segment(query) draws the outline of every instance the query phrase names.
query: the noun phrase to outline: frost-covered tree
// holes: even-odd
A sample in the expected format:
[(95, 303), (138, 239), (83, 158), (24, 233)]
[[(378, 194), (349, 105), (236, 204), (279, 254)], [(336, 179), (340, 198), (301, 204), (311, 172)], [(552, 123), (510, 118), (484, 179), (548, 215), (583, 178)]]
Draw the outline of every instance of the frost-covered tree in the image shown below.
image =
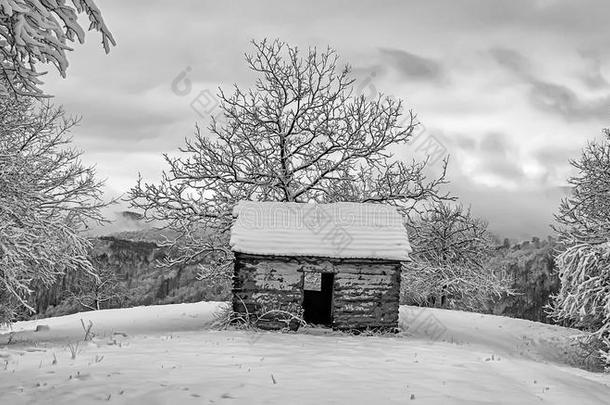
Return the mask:
[(570, 196), (563, 199), (559, 208), (559, 213), (555, 216), (557, 224), (554, 228), (558, 234), (558, 255), (556, 259), (561, 285), (560, 291), (554, 299), (552, 315), (577, 327), (593, 332), (592, 336), (604, 344), (603, 359), (610, 366), (610, 130), (604, 129), (602, 141), (590, 142), (584, 149), (580, 158), (570, 162), (579, 172), (568, 180), (572, 188)]
[(119, 278), (116, 269), (107, 264), (98, 263), (94, 263), (96, 271), (95, 274), (83, 273), (78, 275), (73, 281), (73, 286), (70, 287), (70, 298), (76, 302), (82, 308), (88, 310), (97, 310), (116, 307), (120, 307), (122, 303), (127, 299), (128, 293), (126, 288)]
[(28, 302), (33, 284), (51, 285), (64, 272), (76, 270), (94, 274), (94, 269), (87, 256), (90, 243), (80, 232), (90, 221), (103, 221), (100, 210), (105, 204), (101, 198), (101, 182), (96, 179), (93, 168), (84, 166), (80, 160), (81, 153), (70, 146), (69, 130), (77, 123), (74, 119), (67, 118), (61, 109), (26, 98), (0, 98), (0, 322), (9, 322), (19, 307), (34, 310)]
[(509, 283), (501, 269), (491, 269), (487, 263), (494, 249), (494, 236), (488, 232), (486, 222), (473, 216), (470, 211), (461, 206), (441, 203), (436, 204), (417, 220), (409, 226), (409, 235), (413, 250), (412, 256), (413, 262), (406, 264), (402, 274), (402, 302), (424, 306), (457, 307), (467, 309), (482, 309), (489, 300), (511, 292), (509, 288)]
[[(381, 96), (373, 100), (354, 96), (354, 80), (347, 65), (340, 69), (336, 52), (330, 48), (322, 51), (314, 48), (303, 51), (279, 41), (253, 42), (255, 53), (246, 56), (247, 65), (257, 76), (254, 87), (245, 91), (236, 85), (231, 96), (219, 91), (220, 107), (224, 115), (223, 124), (213, 119), (206, 135), (197, 127), (194, 138), (187, 140), (178, 157), (164, 156), (168, 167), (159, 184), (144, 183), (141, 178), (131, 192), (132, 206), (142, 210), (147, 218), (164, 222), (169, 227), (180, 232), (180, 236), (170, 242), (175, 263), (197, 262), (213, 254), (216, 264), (229, 264), (230, 253), (227, 242), (227, 234), (231, 221), (231, 207), (239, 200), (306, 202), (327, 202), (346, 201), (387, 203), (396, 205), (407, 214), (417, 211), (423, 201), (438, 201), (449, 197), (439, 192), (439, 186), (445, 183), (446, 160), (439, 178), (427, 179), (423, 172), (427, 162), (405, 162), (394, 158), (390, 148), (398, 146), (406, 148), (418, 124), (412, 111), (406, 112), (406, 125), (401, 125), (404, 110), (402, 101)], [(229, 274), (220, 268), (220, 274)]]
[(85, 37), (85, 31), (78, 21), (79, 14), (85, 14), (89, 19), (89, 29), (100, 32), (103, 47), (108, 54), (111, 45), (115, 45), (115, 41), (104, 21), (100, 11), (92, 0), (52, 0), (0, 0), (0, 75), (4, 80), (0, 81), (0, 98), (10, 93), (40, 97), (44, 94), (40, 87), (42, 83), (39, 77), (47, 72), (36, 71), (41, 63), (53, 65), (64, 78), (68, 67), (67, 51), (73, 50), (69, 45), (77, 40), (83, 44)]

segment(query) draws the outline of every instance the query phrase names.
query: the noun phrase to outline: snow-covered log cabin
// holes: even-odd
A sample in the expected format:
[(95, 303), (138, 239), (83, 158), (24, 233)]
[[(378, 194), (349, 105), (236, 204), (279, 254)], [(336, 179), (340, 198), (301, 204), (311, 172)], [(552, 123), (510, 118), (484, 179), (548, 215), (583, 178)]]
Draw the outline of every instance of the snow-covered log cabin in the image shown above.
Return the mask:
[[(242, 201), (235, 206), (233, 213), (236, 218), (231, 230), (230, 244), (235, 256), (232, 305), (234, 311), (256, 317), (275, 309), (300, 314), (306, 322), (344, 330), (391, 329), (398, 326), (401, 263), (409, 260), (410, 246), (402, 215), (394, 207), (377, 204), (346, 203), (318, 204)], [(259, 327), (278, 328), (283, 325), (272, 317), (259, 318)]]

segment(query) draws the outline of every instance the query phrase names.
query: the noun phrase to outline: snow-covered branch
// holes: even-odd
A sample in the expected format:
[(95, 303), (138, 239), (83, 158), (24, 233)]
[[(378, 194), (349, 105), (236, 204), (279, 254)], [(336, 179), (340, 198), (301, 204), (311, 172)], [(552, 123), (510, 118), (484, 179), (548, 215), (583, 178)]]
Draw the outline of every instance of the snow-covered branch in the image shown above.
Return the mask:
[(71, 51), (70, 43), (77, 41), (83, 44), (85, 37), (85, 30), (78, 23), (78, 14), (85, 14), (89, 19), (89, 30), (94, 30), (100, 33), (104, 50), (108, 53), (115, 42), (111, 32), (106, 25), (100, 11), (92, 0), (71, 0), (71, 5), (64, 0), (0, 0), (0, 79), (0, 97), (8, 94), (41, 97), (45, 96), (40, 87), (42, 83), (40, 77), (46, 73), (37, 71), (36, 67), (42, 64), (52, 64), (64, 78), (68, 67), (67, 51)]
[(512, 292), (509, 287), (510, 283), (502, 269), (491, 269), (488, 262), (493, 248), (492, 236), (487, 230), (487, 223), (471, 215), (470, 210), (466, 210), (461, 206), (455, 206), (439, 203), (431, 206), (427, 212), (409, 226), (411, 243), (414, 250), (412, 254), (413, 262), (405, 264), (403, 274), (403, 299), (411, 303), (422, 305), (451, 306), (468, 309), (481, 309), (490, 300)]
[[(183, 236), (175, 240), (175, 246), (182, 246), (184, 255), (201, 256), (202, 248), (207, 243), (209, 250), (223, 251), (222, 243), (226, 243), (233, 204), (241, 199), (263, 201), (326, 202), (347, 201), (392, 203), (407, 213), (421, 207), (424, 202), (448, 200), (450, 196), (439, 191), (439, 187), (446, 183), (444, 170), (438, 178), (428, 180), (424, 174), (427, 162), (404, 163), (394, 157), (389, 149), (397, 144), (406, 146), (418, 124), (416, 116), (412, 111), (404, 112), (403, 101), (381, 96), (374, 100), (353, 96), (353, 80), (349, 66), (338, 68), (338, 56), (332, 48), (321, 51), (315, 48), (301, 50), (280, 41), (253, 42), (255, 53), (246, 56), (246, 63), (258, 76), (253, 88), (246, 91), (236, 86), (230, 95), (220, 90), (220, 105), (225, 117), (222, 124), (213, 119), (206, 134), (197, 126), (193, 139), (187, 140), (178, 157), (164, 156), (168, 166), (159, 184), (144, 183), (141, 178), (131, 192), (130, 197), (133, 207), (142, 210), (147, 218), (161, 221)], [(213, 247), (209, 243), (209, 234), (224, 234)]]
[[(101, 182), (96, 179), (93, 168), (84, 166), (80, 160), (81, 152), (69, 147), (68, 133), (78, 121), (64, 117), (63, 110), (23, 98), (4, 97), (0, 100), (0, 158), (0, 307), (15, 308), (15, 302), (33, 311), (27, 300), (34, 282), (49, 285), (66, 272), (74, 270), (83, 271), (95, 275), (95, 271), (87, 256), (90, 245), (88, 240), (79, 233), (91, 221), (104, 221), (99, 210), (107, 204), (101, 200)], [(5, 310), (0, 322), (8, 320), (11, 311)]]
[(584, 149), (580, 158), (570, 162), (578, 171), (577, 175), (568, 180), (572, 187), (570, 196), (562, 200), (556, 219), (557, 224), (554, 228), (558, 233), (559, 253), (556, 260), (561, 284), (561, 288), (552, 305), (552, 314), (555, 318), (592, 332), (594, 337), (603, 345), (602, 356), (607, 366), (610, 366), (610, 130), (604, 129), (602, 142), (590, 142)]

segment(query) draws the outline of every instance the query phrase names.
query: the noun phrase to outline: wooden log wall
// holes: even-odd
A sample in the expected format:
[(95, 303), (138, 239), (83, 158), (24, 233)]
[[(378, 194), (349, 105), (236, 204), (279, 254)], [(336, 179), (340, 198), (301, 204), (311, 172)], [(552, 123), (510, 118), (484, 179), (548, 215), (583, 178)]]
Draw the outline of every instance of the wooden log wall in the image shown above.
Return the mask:
[(392, 261), (351, 259), (333, 259), (309, 257), (297, 257), (261, 256), (236, 253), (235, 258), (233, 296), (233, 310), (243, 313), (247, 310), (250, 314), (260, 314), (262, 310), (279, 309), (295, 312), (302, 307), (303, 295), (303, 271), (334, 273), (333, 298), (332, 314), (333, 318), (333, 327), (340, 329), (390, 329), (398, 326), (399, 293), (400, 289), (400, 263)]

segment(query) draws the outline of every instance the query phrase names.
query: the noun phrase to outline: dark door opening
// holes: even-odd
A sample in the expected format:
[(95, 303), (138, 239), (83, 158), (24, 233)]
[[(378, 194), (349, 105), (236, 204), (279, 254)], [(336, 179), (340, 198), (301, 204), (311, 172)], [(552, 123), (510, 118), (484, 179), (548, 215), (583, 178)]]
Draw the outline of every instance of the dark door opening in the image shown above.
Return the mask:
[(320, 291), (304, 290), (303, 308), (304, 310), (304, 319), (307, 323), (331, 326), (332, 322), (332, 298), (334, 277), (334, 273), (321, 273), (321, 286)]

